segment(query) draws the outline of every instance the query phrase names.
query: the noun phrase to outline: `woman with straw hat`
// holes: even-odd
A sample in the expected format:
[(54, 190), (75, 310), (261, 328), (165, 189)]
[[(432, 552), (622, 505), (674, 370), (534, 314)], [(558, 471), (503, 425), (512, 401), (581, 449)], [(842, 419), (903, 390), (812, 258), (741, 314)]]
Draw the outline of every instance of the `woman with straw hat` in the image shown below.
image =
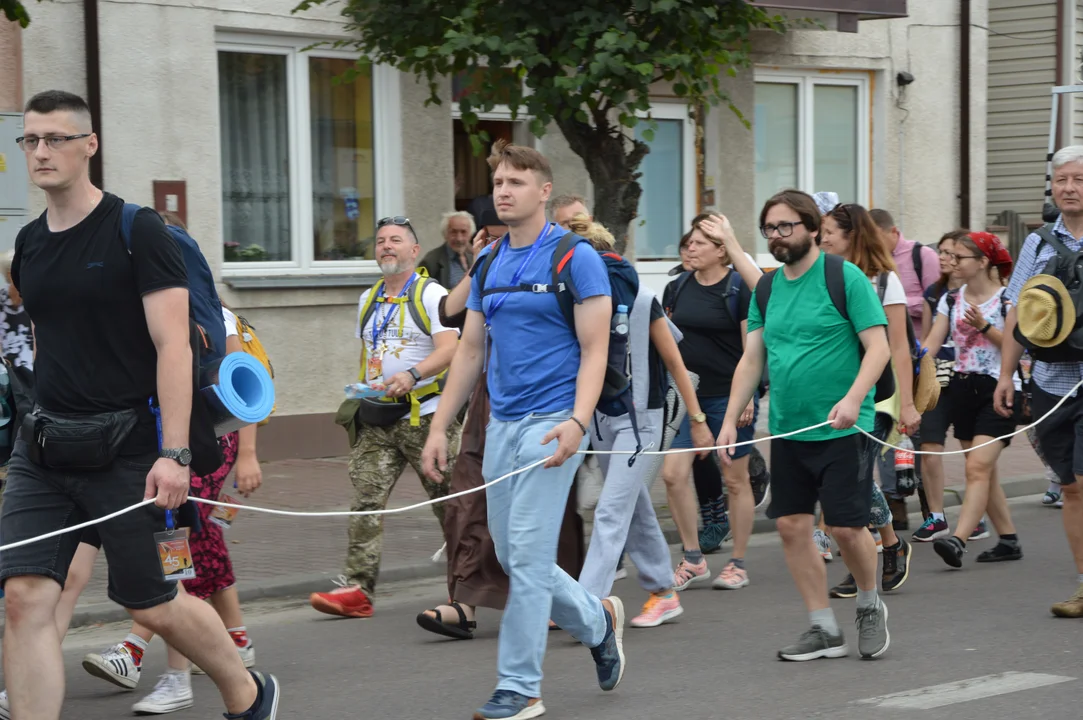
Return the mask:
[[(951, 259), (957, 276), (964, 285), (940, 298), (937, 316), (926, 342), (930, 352), (938, 351), (950, 333), (956, 348), (954, 375), (948, 386), (952, 402), (949, 412), (955, 436), (964, 449), (976, 448), (966, 455), (966, 490), (960, 516), (953, 536), (935, 540), (934, 549), (950, 567), (960, 568), (967, 540), (986, 511), (1000, 538), (996, 547), (979, 555), (978, 562), (997, 562), (1022, 559), (1022, 553), (1004, 492), (999, 484), (996, 469), (1001, 451), (1010, 444), (1010, 438), (984, 444), (1015, 431), (1016, 417), (1002, 417), (994, 408), (994, 393), (1001, 373), (1001, 346), (1009, 303), (1002, 281), (1010, 275), (1013, 264), (1009, 253), (996, 236), (986, 232), (972, 232), (955, 242)], [(1014, 381), (1017, 394), (1022, 388), (1017, 372)]]

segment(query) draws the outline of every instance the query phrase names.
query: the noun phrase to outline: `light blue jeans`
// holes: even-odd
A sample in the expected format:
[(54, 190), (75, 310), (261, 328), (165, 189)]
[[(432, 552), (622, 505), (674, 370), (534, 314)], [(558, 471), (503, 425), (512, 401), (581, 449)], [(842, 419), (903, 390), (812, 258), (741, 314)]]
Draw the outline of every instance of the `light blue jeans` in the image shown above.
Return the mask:
[[(599, 455), (598, 460), (606, 479), (596, 506), (591, 540), (579, 581), (590, 592), (601, 599), (611, 592), (618, 561), (625, 549), (637, 568), (640, 585), (649, 592), (664, 592), (673, 586), (673, 570), (669, 549), (652, 505), (648, 484), (658, 473), (664, 457), (656, 455), (640, 455), (631, 467), (627, 466), (630, 455)], [(596, 412), (592, 428), (594, 450), (635, 451), (636, 444), (629, 416), (609, 417)], [(642, 445), (655, 451), (660, 447), (664, 410), (658, 409), (639, 413), (637, 417)]]
[[(589, 649), (603, 642), (606, 630), (605, 611), (600, 601), (556, 565), (558, 538), (571, 485), (584, 456), (576, 454), (558, 468), (535, 467), (486, 489), (489, 529), (499, 561), (511, 581), (501, 624), (498, 651), (498, 688), (517, 692), (529, 697), (539, 697), (549, 618)], [(533, 414), (514, 422), (491, 418), (486, 431), (486, 450), (483, 463), (483, 478), (488, 482), (543, 458), (557, 449), (555, 441), (543, 447), (541, 440), (555, 426), (572, 416), (570, 410), (555, 413)], [(579, 449), (585, 449), (590, 438), (584, 436)]]

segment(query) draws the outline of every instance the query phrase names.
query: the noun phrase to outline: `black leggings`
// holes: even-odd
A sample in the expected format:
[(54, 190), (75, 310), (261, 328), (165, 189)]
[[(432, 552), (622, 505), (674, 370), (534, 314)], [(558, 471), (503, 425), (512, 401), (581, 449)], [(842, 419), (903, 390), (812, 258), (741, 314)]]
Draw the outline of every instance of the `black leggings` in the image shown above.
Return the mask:
[(721, 497), (723, 493), (723, 479), (716, 456), (713, 452), (713, 457), (695, 459), (693, 465), (693, 477), (699, 504), (703, 506)]

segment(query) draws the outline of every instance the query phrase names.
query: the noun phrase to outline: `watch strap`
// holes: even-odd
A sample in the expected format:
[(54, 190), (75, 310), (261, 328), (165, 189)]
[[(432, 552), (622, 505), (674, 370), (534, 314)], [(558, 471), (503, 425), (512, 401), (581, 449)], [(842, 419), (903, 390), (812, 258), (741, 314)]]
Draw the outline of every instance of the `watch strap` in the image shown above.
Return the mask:
[(408, 373), (412, 376), (415, 382), (419, 382), (422, 380), (422, 376), (415, 366), (408, 369)]

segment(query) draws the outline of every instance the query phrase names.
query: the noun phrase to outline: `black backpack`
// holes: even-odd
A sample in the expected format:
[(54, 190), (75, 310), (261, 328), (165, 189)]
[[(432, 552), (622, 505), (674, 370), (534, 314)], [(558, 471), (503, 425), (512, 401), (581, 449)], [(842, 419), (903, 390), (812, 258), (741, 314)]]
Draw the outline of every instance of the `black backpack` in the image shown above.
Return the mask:
[(1062, 282), (1072, 298), (1074, 307), (1070, 310), (1075, 315), (1064, 320), (1073, 323), (1073, 330), (1063, 342), (1056, 346), (1048, 348), (1035, 346), (1022, 334), (1017, 323), (1013, 334), (1016, 340), (1037, 360), (1048, 363), (1075, 362), (1083, 360), (1083, 329), (1080, 322), (1083, 311), (1083, 252), (1078, 253), (1071, 250), (1057, 237), (1052, 224), (1047, 224), (1034, 232), (1041, 239), (1035, 252), (1037, 257), (1043, 243), (1049, 243), (1057, 253), (1046, 263), (1043, 273), (1054, 276)]
[[(849, 321), (844, 274), (844, 260), (839, 256), (824, 253), (824, 270), (827, 289), (833, 304), (843, 319)], [(757, 284), (756, 293), (757, 304), (762, 320), (766, 325), (767, 309), (775, 277), (781, 269), (762, 276)], [(891, 362), (889, 362), (875, 385), (874, 402), (880, 402), (889, 398), (895, 393), (896, 387)], [(884, 273), (878, 280), (878, 290), (881, 297), (886, 289), (888, 275)], [(863, 344), (859, 341), (859, 359), (863, 359), (865, 352)], [(911, 336), (913, 331), (910, 326)]]

